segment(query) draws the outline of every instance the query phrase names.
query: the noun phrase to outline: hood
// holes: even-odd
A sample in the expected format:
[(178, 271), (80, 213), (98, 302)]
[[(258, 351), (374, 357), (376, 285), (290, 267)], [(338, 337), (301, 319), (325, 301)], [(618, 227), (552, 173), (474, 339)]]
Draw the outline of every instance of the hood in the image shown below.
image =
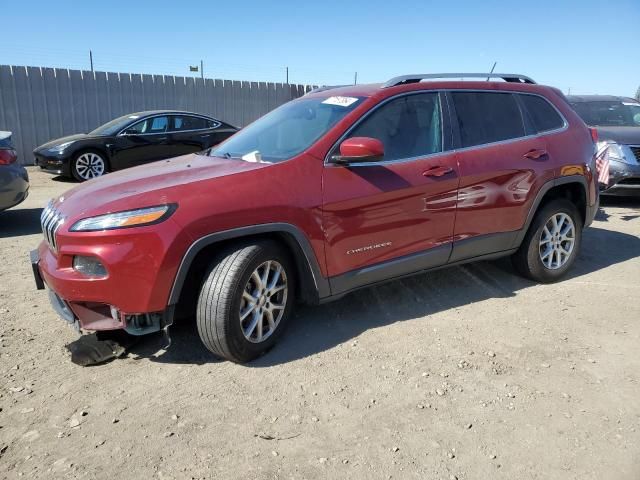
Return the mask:
[[(194, 154), (190, 154), (168, 160), (164, 160), (123, 170), (90, 180), (70, 190), (54, 200), (58, 209), (71, 219), (170, 203), (186, 203), (189, 197), (210, 194), (213, 185), (212, 180), (266, 167), (270, 164), (255, 163), (234, 159), (228, 159)], [(183, 185), (189, 185), (187, 190)]]
[(72, 141), (87, 140), (85, 139), (100, 138), (96, 135), (91, 135), (84, 133), (81, 134), (76, 134), (63, 137), (50, 141), (37, 147), (34, 151), (36, 151), (51, 148), (64, 143)]
[(619, 144), (630, 145), (640, 145), (640, 127), (596, 127), (598, 134), (598, 139), (602, 141), (611, 141)]

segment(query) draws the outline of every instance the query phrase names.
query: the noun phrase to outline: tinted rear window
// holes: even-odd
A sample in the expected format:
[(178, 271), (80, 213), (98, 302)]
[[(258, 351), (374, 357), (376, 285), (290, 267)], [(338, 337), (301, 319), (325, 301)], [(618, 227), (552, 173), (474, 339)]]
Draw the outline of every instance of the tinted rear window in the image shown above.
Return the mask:
[(521, 137), (525, 135), (525, 129), (520, 110), (513, 94), (507, 93), (475, 92), (452, 92), (453, 101), (455, 105), (463, 148)]
[(558, 129), (564, 126), (564, 121), (552, 105), (548, 101), (541, 97), (534, 95), (527, 95), (523, 94), (519, 96), (524, 104), (535, 129), (538, 133)]

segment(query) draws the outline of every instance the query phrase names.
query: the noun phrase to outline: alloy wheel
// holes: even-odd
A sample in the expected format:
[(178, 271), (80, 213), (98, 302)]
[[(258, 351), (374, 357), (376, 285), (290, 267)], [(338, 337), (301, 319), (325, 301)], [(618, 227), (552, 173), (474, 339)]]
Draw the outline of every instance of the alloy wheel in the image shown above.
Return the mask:
[(549, 218), (542, 230), (539, 242), (539, 252), (540, 258), (544, 266), (549, 269), (554, 270), (561, 268), (569, 259), (573, 252), (576, 240), (576, 232), (574, 223), (570, 216), (564, 213), (556, 213)]
[(261, 264), (253, 271), (242, 293), (239, 312), (240, 325), (244, 336), (249, 342), (256, 343), (263, 342), (274, 333), (283, 317), (287, 302), (288, 286), (286, 272), (279, 262), (272, 260)]
[(76, 165), (75, 167), (78, 174), (83, 180), (88, 180), (92, 178), (102, 176), (105, 171), (105, 162), (100, 155), (89, 152), (81, 155), (76, 159)]

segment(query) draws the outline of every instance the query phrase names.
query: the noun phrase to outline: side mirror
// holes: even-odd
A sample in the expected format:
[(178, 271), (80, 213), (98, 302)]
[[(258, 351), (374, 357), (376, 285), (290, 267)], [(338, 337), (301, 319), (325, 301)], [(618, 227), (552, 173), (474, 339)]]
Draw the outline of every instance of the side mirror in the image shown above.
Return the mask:
[(345, 140), (340, 144), (340, 155), (336, 155), (332, 157), (333, 163), (347, 165), (353, 163), (359, 163), (376, 161), (381, 160), (384, 156), (384, 145), (380, 140), (368, 137), (353, 137)]

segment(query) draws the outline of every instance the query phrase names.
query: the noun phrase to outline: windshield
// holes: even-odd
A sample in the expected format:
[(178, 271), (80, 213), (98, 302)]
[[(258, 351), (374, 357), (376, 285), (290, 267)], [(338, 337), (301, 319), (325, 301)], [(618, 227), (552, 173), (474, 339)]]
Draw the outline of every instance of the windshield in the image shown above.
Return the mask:
[(336, 96), (327, 98), (305, 98), (287, 103), (269, 113), (239, 132), (211, 151), (209, 155), (231, 158), (241, 158), (248, 161), (279, 162), (289, 159), (305, 150), (323, 135), (334, 125), (362, 101), (362, 97), (340, 97)]
[(95, 135), (110, 136), (114, 135), (124, 128), (133, 121), (141, 117), (137, 115), (126, 115), (121, 117), (114, 119), (90, 132), (91, 135)]
[(613, 127), (617, 126), (640, 127), (640, 103), (613, 101), (595, 101), (591, 102), (577, 102), (572, 105), (576, 111), (587, 125), (594, 126), (609, 126)]

